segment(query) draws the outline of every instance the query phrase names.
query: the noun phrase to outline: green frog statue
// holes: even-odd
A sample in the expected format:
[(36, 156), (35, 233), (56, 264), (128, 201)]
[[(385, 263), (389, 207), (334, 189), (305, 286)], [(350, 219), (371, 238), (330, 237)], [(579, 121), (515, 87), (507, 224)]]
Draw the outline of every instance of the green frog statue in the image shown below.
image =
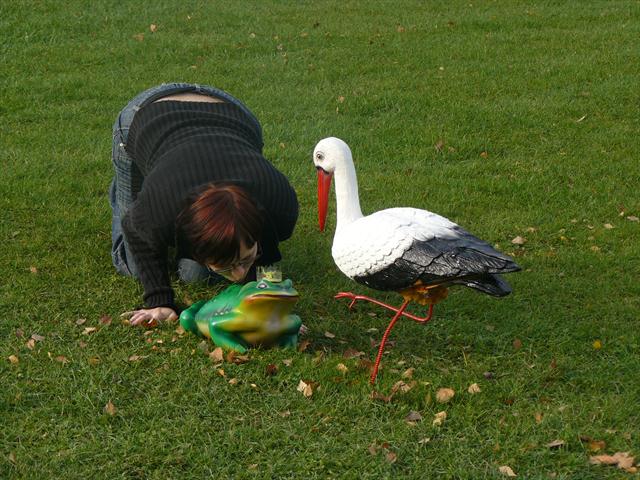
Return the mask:
[(287, 279), (281, 282), (272, 282), (266, 279), (250, 282), (244, 285), (233, 284), (212, 299), (198, 301), (180, 314), (180, 324), (184, 329), (202, 337), (210, 338), (218, 346), (235, 350), (244, 354), (248, 348), (258, 346), (297, 346), (299, 329), (302, 324), (299, 316), (290, 313), (299, 297), (298, 292), (293, 288), (291, 280)]

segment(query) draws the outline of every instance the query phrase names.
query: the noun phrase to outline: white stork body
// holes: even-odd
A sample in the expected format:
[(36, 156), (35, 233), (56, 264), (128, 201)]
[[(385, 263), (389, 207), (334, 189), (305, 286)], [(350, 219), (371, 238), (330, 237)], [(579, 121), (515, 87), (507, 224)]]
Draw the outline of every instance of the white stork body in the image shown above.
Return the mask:
[(320, 222), (323, 229), (326, 212), (326, 198), (332, 175), (335, 179), (337, 210), (337, 222), (332, 249), (332, 255), (337, 266), (348, 277), (375, 289), (402, 291), (416, 284), (447, 286), (453, 284), (462, 284), (495, 296), (503, 296), (511, 292), (509, 286), (498, 274), (520, 270), (518, 266), (508, 257), (444, 217), (428, 211), (412, 208), (391, 208), (363, 216), (360, 208), (356, 175), (350, 149), (342, 140), (332, 137), (319, 141), (314, 151), (314, 163), (318, 169), (319, 183)]

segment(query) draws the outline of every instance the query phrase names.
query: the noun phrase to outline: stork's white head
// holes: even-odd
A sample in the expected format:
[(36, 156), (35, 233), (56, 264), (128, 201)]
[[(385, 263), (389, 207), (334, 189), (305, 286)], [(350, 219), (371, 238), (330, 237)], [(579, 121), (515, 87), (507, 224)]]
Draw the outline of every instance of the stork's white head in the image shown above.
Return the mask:
[(351, 161), (351, 152), (347, 144), (343, 141), (335, 137), (328, 137), (317, 143), (313, 153), (313, 162), (316, 167), (318, 176), (318, 217), (320, 231), (324, 230), (325, 223), (327, 212), (327, 207), (330, 188), (333, 175), (337, 167), (347, 161)]
[(341, 139), (334, 137), (328, 137), (318, 142), (313, 153), (313, 162), (317, 169), (321, 169), (328, 174), (333, 174), (337, 167), (337, 166), (351, 158), (351, 152), (347, 144)]

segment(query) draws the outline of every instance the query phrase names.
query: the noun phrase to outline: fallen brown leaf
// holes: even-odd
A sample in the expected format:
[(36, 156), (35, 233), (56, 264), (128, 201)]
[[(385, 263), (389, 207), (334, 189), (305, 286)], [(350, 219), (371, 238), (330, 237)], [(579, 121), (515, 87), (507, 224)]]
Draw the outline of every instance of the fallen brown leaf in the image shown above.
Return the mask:
[(128, 359), (129, 362), (136, 362), (148, 357), (148, 355), (131, 355)]
[(389, 395), (385, 395), (381, 393), (376, 391), (372, 391), (370, 395), (370, 398), (374, 400), (378, 400), (387, 403), (391, 402), (391, 401), (393, 397), (394, 393), (392, 393)]
[(348, 372), (348, 368), (342, 363), (340, 363), (336, 365), (337, 370), (344, 375)]
[(505, 465), (499, 467), (499, 472), (504, 475), (510, 477), (516, 477), (516, 475), (512, 469), (511, 468), (511, 467)]
[(375, 442), (368, 446), (368, 452), (373, 456), (377, 455), (379, 448)]
[(432, 423), (433, 426), (441, 426), (446, 419), (447, 415), (446, 411), (442, 411), (435, 414)]
[(35, 340), (32, 338), (30, 338), (27, 342), (26, 344), (27, 348), (31, 350), (35, 348)]
[(149, 28), (152, 33), (155, 33), (157, 30), (157, 25), (155, 24), (151, 24)]
[(104, 410), (108, 415), (113, 416), (116, 414), (117, 410), (114, 404), (113, 404), (110, 399), (106, 405), (105, 404)]
[(292, 365), (293, 361), (293, 359), (286, 359), (282, 361), (285, 366), (290, 367)]
[(298, 350), (299, 352), (303, 352), (307, 349), (310, 344), (310, 341), (308, 340), (303, 340), (298, 346)]
[(413, 378), (414, 372), (415, 372), (415, 368), (411, 367), (403, 372), (401, 376), (406, 379)]
[(332, 333), (328, 331), (325, 331), (324, 334), (325, 337), (328, 338), (332, 339), (335, 338), (335, 334)]
[(413, 424), (422, 420), (422, 416), (419, 412), (415, 411), (410, 411), (408, 415), (405, 418), (405, 422)]
[(481, 389), (477, 383), (472, 383), (468, 388), (468, 393), (472, 394), (476, 394), (481, 392)]
[(629, 452), (617, 452), (613, 455), (599, 455), (590, 457), (590, 464), (611, 465), (632, 473), (636, 473), (638, 469), (634, 466), (635, 458), (629, 455)]
[(37, 342), (39, 342), (44, 341), (45, 337), (36, 333), (34, 333), (33, 335), (32, 333), (31, 339), (32, 339)]
[(277, 365), (273, 364), (269, 364), (266, 366), (265, 373), (268, 376), (273, 376), (277, 374), (278, 373), (278, 369)]
[(448, 388), (441, 388), (437, 390), (436, 395), (436, 400), (440, 403), (446, 403), (450, 401), (454, 396), (456, 392), (452, 389)]
[(64, 355), (59, 355), (55, 357), (55, 359), (56, 361), (61, 363), (64, 365), (70, 362), (69, 361)]
[(395, 393), (399, 391), (402, 393), (406, 393), (410, 391), (417, 383), (416, 381), (412, 381), (408, 383), (403, 382), (405, 381), (400, 380), (395, 383), (392, 388), (392, 392)]
[(24, 336), (24, 332), (21, 328), (17, 328), (15, 332), (16, 337), (18, 338), (22, 338)]
[(222, 347), (218, 347), (213, 350), (213, 351), (209, 353), (209, 358), (215, 363), (223, 362), (224, 360), (224, 353)]
[(103, 315), (100, 319), (99, 321), (101, 325), (107, 326), (111, 325), (112, 321), (112, 317), (108, 315)]
[(301, 380), (300, 379), (297, 389), (298, 392), (301, 392), (304, 396), (308, 398), (312, 396), (314, 392), (311, 383), (306, 383), (305, 381)]
[(251, 360), (250, 359), (249, 355), (243, 355), (233, 350), (229, 351), (226, 356), (226, 361), (230, 363), (233, 363), (238, 365), (246, 363)]
[(352, 348), (348, 348), (343, 354), (343, 358), (347, 359), (354, 358), (358, 358), (364, 355), (364, 352), (360, 351), (358, 351)]
[(565, 442), (564, 441), (560, 439), (556, 439), (546, 444), (547, 447), (551, 449), (556, 449), (565, 446)]
[(19, 358), (15, 355), (10, 355), (8, 358), (9, 362), (12, 364), (18, 364), (19, 362)]
[(519, 338), (515, 338), (513, 341), (513, 347), (515, 351), (519, 350), (522, 346), (522, 342)]
[(515, 245), (524, 245), (527, 241), (524, 237), (520, 236), (517, 236), (511, 240), (511, 243)]
[(36, 274), (38, 273), (38, 269), (34, 266), (30, 266), (30, 268), (29, 269), (32, 274)]
[(97, 331), (97, 327), (85, 327), (83, 331), (84, 336), (85, 335), (89, 335)]

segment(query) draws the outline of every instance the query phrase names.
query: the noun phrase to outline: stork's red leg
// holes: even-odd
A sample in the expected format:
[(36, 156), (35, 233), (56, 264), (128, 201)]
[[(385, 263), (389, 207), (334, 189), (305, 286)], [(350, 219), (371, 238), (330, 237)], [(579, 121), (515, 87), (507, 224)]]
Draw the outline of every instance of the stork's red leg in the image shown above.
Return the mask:
[(389, 324), (383, 336), (381, 341), (376, 359), (373, 368), (370, 379), (370, 384), (374, 384), (376, 379), (382, 355), (383, 355), (386, 342), (389, 335), (392, 329), (397, 321), (402, 315), (408, 304), (410, 300), (405, 300), (401, 306), (396, 312), (393, 318)]
[(350, 292), (340, 292), (334, 296), (335, 299), (346, 298), (352, 299), (348, 307), (350, 309), (353, 307), (357, 300), (365, 300), (388, 309), (397, 313), (402, 310), (401, 315), (420, 323), (425, 323), (430, 320), (433, 312), (433, 304), (430, 305), (426, 317), (418, 317), (410, 313), (403, 311), (404, 309), (399, 309), (372, 298), (361, 295), (356, 295)]

